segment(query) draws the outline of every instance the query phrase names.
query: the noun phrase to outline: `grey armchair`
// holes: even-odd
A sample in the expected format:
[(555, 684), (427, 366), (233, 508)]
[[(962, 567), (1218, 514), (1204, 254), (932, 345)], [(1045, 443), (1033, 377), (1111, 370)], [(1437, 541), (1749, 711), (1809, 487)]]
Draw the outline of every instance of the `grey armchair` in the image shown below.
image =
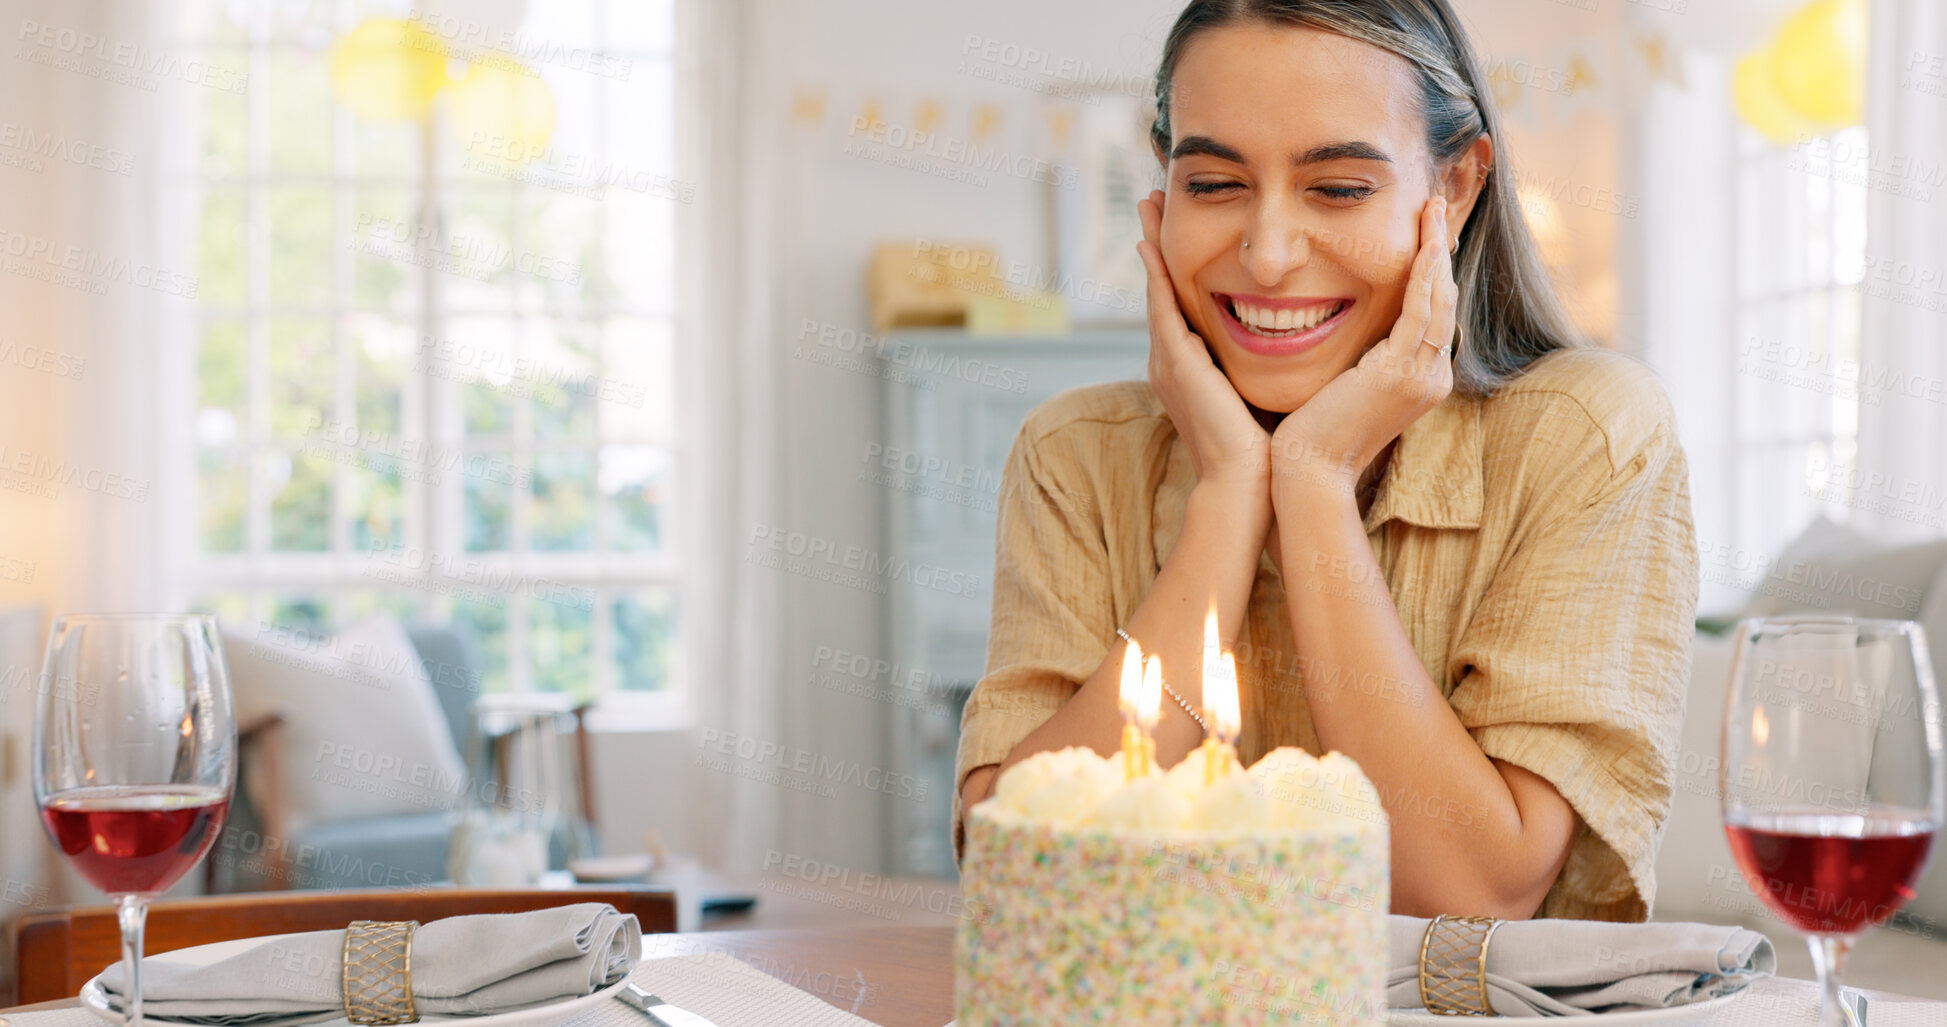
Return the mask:
[[(205, 864), (205, 886), (210, 893), (295, 889), (324, 889), (422, 886), (446, 880), (450, 842), (458, 811), (441, 811), (332, 820), (294, 826), (287, 823), (281, 809), (281, 783), (272, 779), (259, 795), (240, 784), (226, 828)], [(480, 691), (479, 649), (469, 632), (454, 625), (423, 625), (407, 628), (409, 637), (429, 677), (457, 749), (468, 754), (471, 704)], [(283, 717), (274, 715), (258, 723), (239, 726), (239, 763), (267, 760), (275, 767)], [(580, 803), (584, 820), (589, 820), (586, 730), (578, 732)], [(551, 847), (552, 865), (561, 866), (568, 846), (558, 836)], [(252, 780), (240, 771), (239, 781)]]

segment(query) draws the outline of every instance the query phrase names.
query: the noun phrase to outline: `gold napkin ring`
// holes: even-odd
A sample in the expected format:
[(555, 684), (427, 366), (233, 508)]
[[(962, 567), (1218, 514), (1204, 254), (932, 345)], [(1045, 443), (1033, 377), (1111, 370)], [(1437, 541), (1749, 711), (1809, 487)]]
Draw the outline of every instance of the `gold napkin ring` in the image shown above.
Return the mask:
[(361, 1025), (387, 1025), (417, 1022), (418, 1018), (413, 1001), (410, 958), (411, 940), (417, 921), (390, 922), (361, 920), (352, 922), (345, 931), (341, 983), (343, 1008), (349, 1023)]
[(1491, 917), (1473, 916), (1454, 916), (1441, 914), (1430, 922), (1423, 938), (1420, 957), (1419, 986), (1423, 1005), (1430, 1014), (1458, 1016), (1496, 1016), (1487, 997), (1486, 972), (1489, 945), (1492, 935), (1502, 921)]

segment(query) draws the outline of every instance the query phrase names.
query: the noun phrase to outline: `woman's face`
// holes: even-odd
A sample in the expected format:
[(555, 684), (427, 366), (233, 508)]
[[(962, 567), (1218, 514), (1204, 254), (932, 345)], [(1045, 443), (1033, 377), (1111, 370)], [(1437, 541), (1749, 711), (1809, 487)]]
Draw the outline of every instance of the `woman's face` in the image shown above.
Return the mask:
[[(1285, 414), (1295, 409), (1392, 331), (1419, 241), (1418, 218), (1433, 189), (1415, 76), (1406, 60), (1367, 43), (1315, 28), (1242, 22), (1203, 31), (1186, 44), (1173, 73), (1170, 118), (1173, 133), (1159, 242), (1181, 309), (1246, 402), (1262, 410)], [(1458, 208), (1448, 215), (1456, 234), (1467, 212)]]

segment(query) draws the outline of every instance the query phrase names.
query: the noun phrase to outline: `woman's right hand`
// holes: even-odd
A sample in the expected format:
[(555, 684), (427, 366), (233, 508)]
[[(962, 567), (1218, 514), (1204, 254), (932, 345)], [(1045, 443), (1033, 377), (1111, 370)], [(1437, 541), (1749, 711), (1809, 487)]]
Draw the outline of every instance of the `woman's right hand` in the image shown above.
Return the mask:
[(1191, 329), (1178, 305), (1159, 242), (1165, 194), (1158, 189), (1137, 204), (1144, 237), (1137, 247), (1147, 271), (1148, 320), (1151, 343), (1147, 378), (1188, 449), (1198, 483), (1215, 482), (1270, 491), (1270, 438), (1210, 353), (1204, 340)]

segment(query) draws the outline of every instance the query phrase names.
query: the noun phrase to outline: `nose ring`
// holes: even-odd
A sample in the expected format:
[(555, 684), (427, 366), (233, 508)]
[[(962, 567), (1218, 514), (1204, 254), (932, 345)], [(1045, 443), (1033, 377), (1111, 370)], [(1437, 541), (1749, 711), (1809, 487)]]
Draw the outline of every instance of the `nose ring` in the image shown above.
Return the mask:
[(1248, 249), (1251, 243), (1247, 240), (1243, 242), (1243, 248)]

